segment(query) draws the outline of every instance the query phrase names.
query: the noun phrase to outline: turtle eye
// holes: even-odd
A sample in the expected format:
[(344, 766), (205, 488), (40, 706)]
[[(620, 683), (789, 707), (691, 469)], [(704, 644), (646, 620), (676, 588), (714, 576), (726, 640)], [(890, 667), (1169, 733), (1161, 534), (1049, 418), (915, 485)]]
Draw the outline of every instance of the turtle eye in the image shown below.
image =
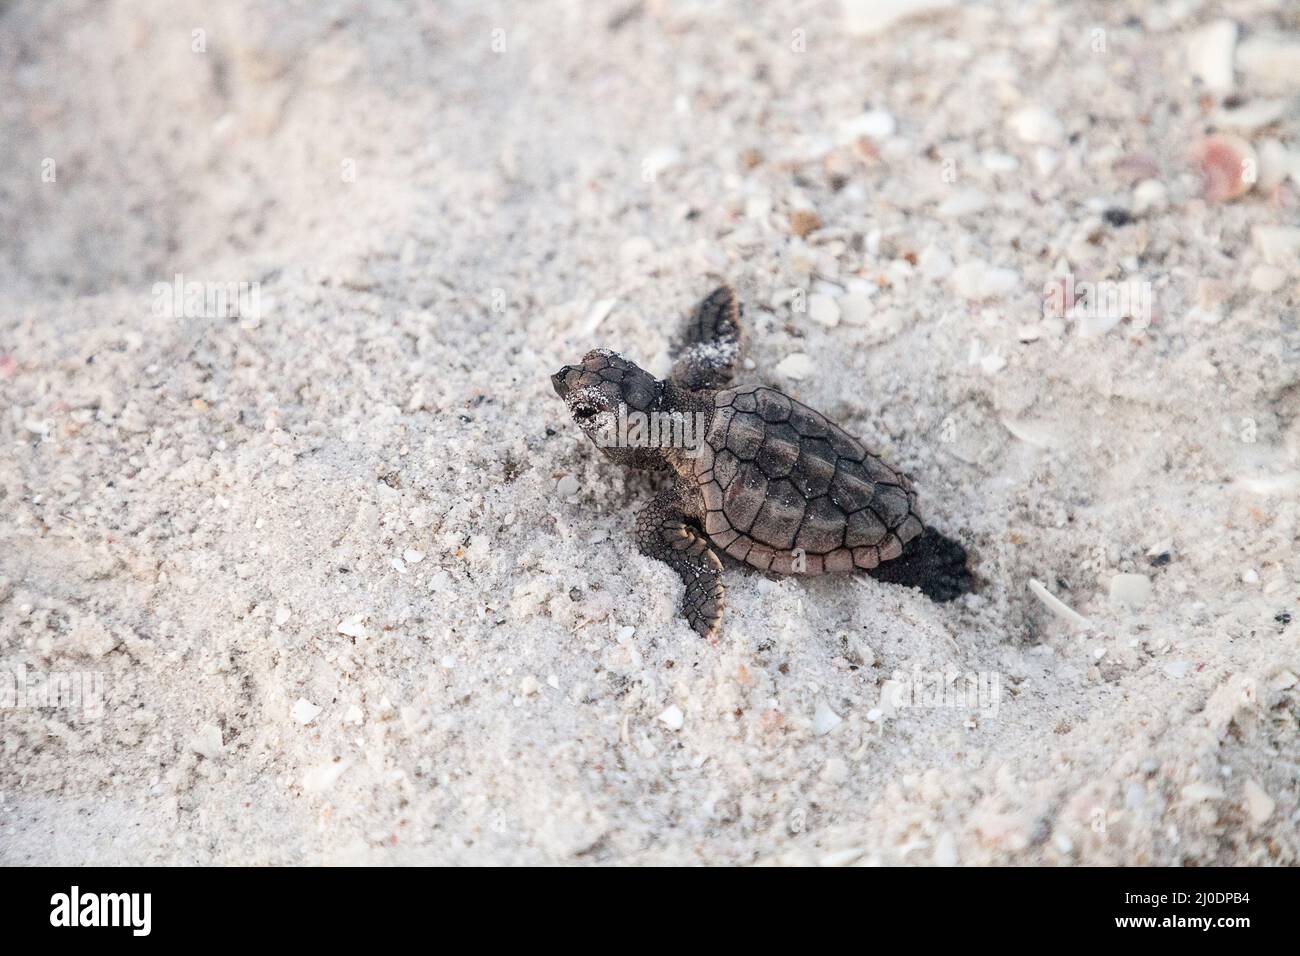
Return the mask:
[(594, 405), (588, 404), (579, 404), (574, 407), (573, 414), (575, 419), (579, 421), (584, 421), (592, 419), (598, 414), (598, 410)]

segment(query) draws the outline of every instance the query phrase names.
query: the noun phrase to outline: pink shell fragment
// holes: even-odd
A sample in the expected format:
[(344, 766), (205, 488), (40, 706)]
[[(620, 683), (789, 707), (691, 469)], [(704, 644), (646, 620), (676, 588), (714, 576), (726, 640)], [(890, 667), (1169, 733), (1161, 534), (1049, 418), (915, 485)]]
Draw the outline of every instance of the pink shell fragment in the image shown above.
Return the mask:
[(1195, 157), (1202, 175), (1202, 195), (1207, 201), (1221, 203), (1235, 199), (1251, 189), (1258, 177), (1258, 162), (1254, 149), (1245, 141), (1233, 136), (1211, 136), (1202, 141), (1197, 148)]

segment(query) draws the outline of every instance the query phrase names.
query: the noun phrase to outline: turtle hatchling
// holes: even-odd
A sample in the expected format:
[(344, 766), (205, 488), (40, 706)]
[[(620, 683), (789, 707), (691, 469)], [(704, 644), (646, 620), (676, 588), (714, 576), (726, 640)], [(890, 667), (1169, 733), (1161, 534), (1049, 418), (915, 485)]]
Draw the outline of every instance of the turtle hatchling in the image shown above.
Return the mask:
[(883, 581), (918, 587), (933, 600), (948, 601), (973, 588), (964, 547), (923, 523), (911, 479), (871, 453), (861, 442), (816, 411), (769, 386), (733, 384), (743, 347), (742, 308), (731, 286), (721, 286), (704, 299), (689, 318), (674, 348), (672, 374), (662, 382), (608, 348), (589, 351), (580, 365), (566, 365), (552, 376), (552, 384), (580, 428), (614, 461), (633, 468), (672, 471), (672, 482), (637, 514), (635, 531), (640, 551), (673, 567), (686, 585), (682, 611), (693, 630), (715, 641), (724, 605), (721, 553), (777, 575), (864, 571)]

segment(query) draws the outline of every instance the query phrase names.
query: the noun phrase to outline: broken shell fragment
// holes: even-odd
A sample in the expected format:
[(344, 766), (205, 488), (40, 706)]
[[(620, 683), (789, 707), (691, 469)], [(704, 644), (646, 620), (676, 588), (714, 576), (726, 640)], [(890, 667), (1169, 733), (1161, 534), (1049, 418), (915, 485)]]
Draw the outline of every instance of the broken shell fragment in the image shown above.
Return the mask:
[(1197, 147), (1195, 157), (1201, 172), (1203, 184), (1202, 195), (1208, 202), (1226, 202), (1234, 199), (1249, 191), (1258, 179), (1258, 157), (1253, 147), (1243, 139), (1229, 135), (1216, 135), (1205, 138)]

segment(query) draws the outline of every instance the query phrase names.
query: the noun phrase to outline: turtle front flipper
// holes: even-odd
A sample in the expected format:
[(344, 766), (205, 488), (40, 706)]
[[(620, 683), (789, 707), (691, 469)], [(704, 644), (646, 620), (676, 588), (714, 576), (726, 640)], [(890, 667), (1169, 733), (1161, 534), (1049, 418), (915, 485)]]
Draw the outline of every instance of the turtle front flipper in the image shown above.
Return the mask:
[(741, 324), (742, 308), (734, 291), (728, 284), (716, 289), (700, 303), (684, 326), (674, 348), (673, 378), (690, 390), (725, 388), (732, 380), (741, 357), (743, 342)]
[(724, 604), (724, 587), (721, 579), (722, 565), (704, 537), (687, 523), (681, 495), (675, 489), (658, 494), (637, 514), (636, 527), (638, 547), (642, 553), (668, 564), (681, 578), (685, 586), (683, 613), (691, 627), (704, 637), (715, 643)]

